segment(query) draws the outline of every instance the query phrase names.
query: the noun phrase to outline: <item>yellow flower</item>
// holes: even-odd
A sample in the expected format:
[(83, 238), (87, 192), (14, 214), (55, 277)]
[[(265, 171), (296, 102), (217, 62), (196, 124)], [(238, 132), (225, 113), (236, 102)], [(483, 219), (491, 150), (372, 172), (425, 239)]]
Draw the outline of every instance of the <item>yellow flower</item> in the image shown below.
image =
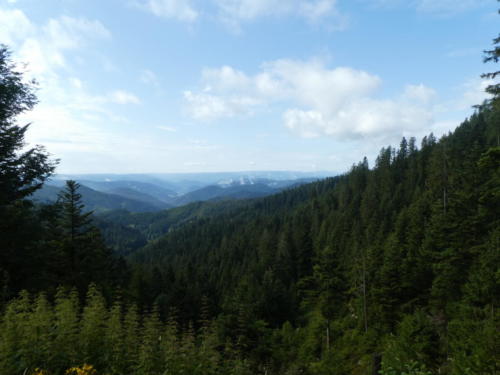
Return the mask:
[(97, 375), (97, 371), (92, 367), (94, 366), (87, 364), (82, 365), (84, 366), (77, 367), (73, 367), (69, 369), (67, 369), (65, 374), (68, 375)]

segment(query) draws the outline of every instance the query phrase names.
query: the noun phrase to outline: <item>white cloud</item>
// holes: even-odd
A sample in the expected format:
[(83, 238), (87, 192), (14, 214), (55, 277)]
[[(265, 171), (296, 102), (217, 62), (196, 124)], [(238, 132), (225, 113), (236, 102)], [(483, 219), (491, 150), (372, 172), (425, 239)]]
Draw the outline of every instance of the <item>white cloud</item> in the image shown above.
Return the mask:
[(347, 18), (338, 11), (336, 4), (337, 0), (213, 0), (219, 12), (219, 17), (233, 28), (238, 29), (241, 22), (246, 22), (255, 20), (262, 17), (273, 17), (292, 16), (304, 18), (314, 23), (327, 18), (329, 19), (329, 26), (335, 29), (344, 29), (347, 23)]
[(318, 137), (321, 133), (323, 128), (325, 131), (328, 127), (328, 122), (320, 112), (312, 110), (307, 111), (296, 109), (288, 109), (283, 115), (283, 119), (286, 127), (306, 138), (313, 138)]
[(138, 97), (131, 93), (123, 90), (116, 90), (108, 95), (109, 100), (113, 103), (120, 104), (140, 104), (140, 101)]
[(243, 89), (249, 88), (247, 87), (252, 84), (251, 79), (244, 73), (236, 70), (229, 66), (225, 66), (215, 69), (206, 68), (202, 72), (202, 78), (207, 84), (204, 91), (210, 91), (215, 88), (218, 91), (227, 91)]
[(423, 84), (407, 85), (397, 94), (387, 97), (381, 97), (382, 80), (375, 75), (348, 67), (329, 68), (320, 60), (303, 61), (284, 59), (264, 63), (258, 73), (250, 75), (229, 66), (202, 70), (200, 90), (184, 92), (189, 112), (196, 120), (213, 120), (237, 116), (250, 115), (271, 110), (280, 111), (284, 127), (303, 138), (329, 136), (338, 140), (359, 139), (381, 142), (397, 142), (401, 136), (420, 136), (433, 131), (439, 135), (460, 123), (455, 119), (463, 117), (462, 111), (468, 111), (474, 105), (479, 104), (488, 97), (484, 90), (492, 82), (478, 79), (469, 81), (458, 89), (454, 99), (444, 102), (433, 89)]
[[(283, 59), (263, 64), (262, 71), (254, 76), (250, 76), (229, 66), (224, 66), (218, 69), (204, 69), (202, 73), (202, 81), (204, 85), (203, 93), (197, 94), (190, 93), (185, 97), (192, 105), (203, 104), (209, 101), (215, 104), (220, 108), (228, 106), (229, 102), (238, 103), (238, 111), (217, 111), (221, 117), (228, 114), (232, 115), (239, 113), (252, 112), (252, 108), (264, 102), (279, 100), (292, 99), (303, 105), (315, 107), (325, 112), (342, 105), (342, 103), (357, 95), (365, 95), (375, 90), (380, 84), (380, 78), (351, 68), (341, 67), (330, 70), (326, 69), (320, 61), (315, 60), (307, 62)], [(248, 112), (243, 106), (249, 105)], [(201, 111), (197, 117), (202, 118)], [(196, 96), (199, 100), (194, 100)]]
[[(218, 17), (220, 20), (236, 30), (239, 30), (240, 23), (252, 21), (264, 17), (279, 17), (290, 16), (303, 18), (312, 23), (317, 23), (317, 22), (328, 18), (328, 27), (334, 29), (342, 29), (346, 27), (347, 23), (347, 17), (339, 12), (337, 8), (337, 0), (211, 0), (212, 5), (209, 9), (214, 7)], [(159, 17), (177, 20), (190, 23), (197, 21), (202, 15), (195, 5), (196, 2), (191, 0), (135, 0), (135, 4), (139, 7)]]
[(300, 15), (309, 18), (316, 19), (330, 15), (335, 11), (336, 0), (214, 0), (215, 3), (222, 15), (229, 17), (234, 17), (243, 20), (251, 20), (259, 17), (272, 16), (277, 16), (291, 14)]
[(106, 153), (115, 146), (111, 144), (110, 127), (126, 120), (109, 109), (109, 103), (126, 104), (136, 104), (141, 101), (134, 95), (124, 90), (118, 90), (105, 94), (89, 93), (85, 84), (76, 76), (72, 63), (76, 57), (83, 59), (83, 53), (94, 40), (110, 40), (111, 34), (99, 21), (64, 16), (50, 19), (45, 24), (38, 24), (29, 19), (21, 10), (4, 10), (0, 8), (0, 38), (10, 43), (15, 61), (27, 63), (25, 78), (35, 77), (40, 83), (40, 89), (37, 93), (40, 102), (33, 111), (27, 112), (18, 120), (22, 123), (34, 123), (27, 135), (27, 142), (45, 144), (49, 151), (57, 157), (64, 155), (63, 159), (69, 158), (78, 164), (88, 160), (83, 155)]
[(283, 116), (286, 127), (303, 137), (317, 137), (325, 135), (341, 139), (348, 139), (395, 136), (399, 137), (406, 133), (414, 131), (422, 127), (430, 127), (433, 114), (429, 108), (405, 104), (398, 100), (377, 100), (370, 98), (358, 98), (334, 113), (327, 114), (314, 110), (305, 111), (297, 109), (287, 110)]
[(74, 18), (66, 16), (63, 16), (57, 19), (50, 19), (43, 29), (45, 36), (51, 43), (51, 47), (57, 49), (74, 49), (82, 46), (85, 40), (89, 38), (110, 39), (112, 34), (98, 21), (93, 19), (92, 21), (82, 18)]
[(472, 106), (482, 104), (484, 100), (488, 99), (491, 95), (485, 92), (486, 87), (492, 84), (495, 81), (491, 80), (482, 79), (476, 78), (478, 79), (472, 79), (465, 82), (460, 89), (463, 93), (461, 97), (455, 104), (456, 109), (461, 110), (469, 110)]
[(103, 147), (102, 140), (106, 139), (103, 132), (96, 127), (92, 126), (86, 121), (79, 120), (70, 109), (59, 106), (40, 104), (34, 110), (22, 116), (21, 121), (30, 122), (34, 124), (27, 133), (27, 141), (35, 143), (41, 143), (45, 145), (52, 154), (59, 155), (63, 154), (69, 151), (102, 151)]
[(9, 45), (13, 45), (18, 42), (21, 41), (29, 35), (32, 34), (35, 28), (31, 22), (21, 10), (13, 9), (15, 10), (6, 10), (0, 9), (0, 39), (2, 43)]
[(111, 34), (99, 21), (65, 16), (49, 19), (45, 26), (39, 26), (30, 21), (24, 12), (18, 9), (6, 10), (0, 8), (0, 40), (8, 44), (13, 50), (17, 51), (15, 55), (21, 61), (27, 63), (28, 74), (35, 77), (45, 85), (45, 78), (54, 79), (55, 70), (66, 67), (65, 51), (74, 50), (84, 47), (87, 41), (94, 39), (111, 39)]
[(317, 1), (305, 1), (301, 2), (300, 7), (300, 13), (311, 22), (315, 22), (326, 17), (332, 17), (336, 22), (332, 25), (333, 29), (340, 30), (347, 28), (348, 20), (347, 16), (340, 13), (336, 6), (336, 0), (319, 0)]
[(188, 110), (191, 116), (195, 119), (209, 121), (226, 117), (232, 117), (236, 115), (249, 113), (253, 108), (260, 104), (259, 100), (253, 97), (239, 96), (238, 95), (226, 97), (222, 97), (205, 93), (194, 93), (191, 91), (184, 91), (184, 97), (187, 102), (189, 107)]
[(259, 73), (251, 76), (228, 66), (224, 66), (218, 69), (205, 69), (202, 73), (202, 85), (205, 89), (198, 92), (186, 91), (185, 96), (190, 113), (196, 120), (213, 120), (221, 118), (254, 113), (263, 107), (277, 104), (289, 106), (282, 114), (284, 125), (290, 130), (303, 137), (317, 137), (325, 135), (341, 139), (351, 139), (369, 137), (382, 137), (395, 132), (397, 136), (431, 124), (433, 120), (434, 106), (437, 96), (434, 90), (421, 84), (406, 86), (401, 94), (392, 98), (381, 99), (377, 96), (382, 83), (379, 77), (363, 71), (347, 67), (327, 68), (320, 60), (300, 61), (283, 59), (263, 64)]
[(427, 87), (422, 84), (417, 85), (407, 85), (405, 89), (404, 96), (407, 99), (411, 101), (416, 101), (424, 104), (428, 104), (432, 102), (436, 99), (437, 95), (436, 91), (434, 89)]
[(258, 17), (283, 14), (290, 12), (292, 9), (291, 1), (284, 0), (214, 0), (215, 3), (221, 13), (222, 16), (230, 18), (236, 18), (242, 20), (250, 20)]
[(354, 98), (368, 96), (382, 84), (380, 78), (363, 71), (357, 70), (347, 67), (340, 67), (332, 69), (326, 69), (321, 61), (311, 61), (280, 60), (263, 65), (263, 69), (278, 81), (282, 89), (280, 90), (299, 104), (316, 109), (326, 114), (337, 111)]
[(159, 17), (170, 19), (176, 19), (180, 21), (188, 22), (192, 22), (196, 21), (199, 16), (198, 12), (193, 6), (189, 0), (148, 0), (144, 1), (140, 1), (138, 4), (141, 8), (145, 9)]

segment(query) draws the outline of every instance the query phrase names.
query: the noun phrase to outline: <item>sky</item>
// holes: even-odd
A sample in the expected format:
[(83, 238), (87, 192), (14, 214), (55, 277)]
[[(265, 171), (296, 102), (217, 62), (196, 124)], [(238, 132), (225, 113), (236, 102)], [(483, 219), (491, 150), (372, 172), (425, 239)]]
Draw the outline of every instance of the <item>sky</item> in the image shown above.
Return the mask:
[(432, 131), (437, 137), (452, 130), (473, 113), (472, 106), (484, 101), (486, 82), (480, 78), (481, 73), (498, 70), (495, 66), (482, 64), (483, 50), (491, 48), (493, 38), (499, 34), (498, 2), (494, 0), (0, 0), (0, 42), (8, 46), (25, 77), (38, 79), (38, 105), (19, 119), (19, 123), (31, 123), (27, 136), (30, 145), (43, 144), (54, 159), (60, 159), (58, 173), (146, 173), (287, 170), (344, 172), (367, 155), (371, 165), (382, 147), (390, 145), (397, 146), (403, 136), (421, 138)]

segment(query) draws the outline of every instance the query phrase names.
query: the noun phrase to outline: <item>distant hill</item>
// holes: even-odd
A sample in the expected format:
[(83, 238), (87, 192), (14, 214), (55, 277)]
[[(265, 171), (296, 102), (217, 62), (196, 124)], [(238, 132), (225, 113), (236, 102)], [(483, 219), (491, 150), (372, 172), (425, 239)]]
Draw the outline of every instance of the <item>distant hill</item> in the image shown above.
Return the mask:
[(279, 189), (272, 188), (264, 184), (254, 184), (252, 185), (239, 185), (227, 187), (223, 187), (218, 185), (211, 185), (195, 191), (191, 192), (179, 197), (175, 201), (176, 206), (198, 201), (233, 199), (245, 199), (261, 197), (279, 192)]
[(118, 253), (123, 255), (131, 253), (142, 247), (148, 242), (153, 241), (174, 229), (199, 219), (211, 217), (225, 213), (236, 212), (242, 207), (248, 204), (248, 201), (240, 200), (230, 200), (216, 202), (212, 201), (191, 203), (183, 206), (156, 212), (138, 212), (134, 213), (121, 209), (102, 212), (94, 216), (94, 222), (99, 228), (104, 236), (106, 243)]
[[(165, 209), (169, 207), (178, 207), (192, 202), (229, 199), (233, 200), (263, 197), (277, 193), (284, 189), (315, 181), (320, 178), (311, 174), (292, 172), (261, 172), (243, 173), (229, 172), (227, 173), (187, 174), (157, 175), (70, 175), (66, 176), (60, 175), (52, 179), (49, 183), (56, 186), (63, 186), (65, 179), (74, 179), (82, 185), (102, 193), (115, 195), (145, 203), (149, 205), (147, 211)], [(146, 210), (140, 209), (131, 212), (141, 212)], [(165, 178), (171, 178), (168, 182)]]
[(84, 179), (78, 180), (77, 181), (82, 184), (98, 191), (120, 195), (127, 197), (134, 192), (139, 193), (144, 198), (145, 195), (168, 204), (169, 201), (179, 195), (175, 190), (154, 183), (131, 180), (101, 181), (96, 181)]
[(133, 189), (124, 187), (119, 187), (121, 188), (116, 188), (109, 191), (109, 194), (117, 195), (126, 198), (138, 201), (147, 203), (159, 208), (160, 209), (166, 209), (172, 207), (172, 206), (161, 200), (151, 195), (144, 193), (138, 191)]
[[(171, 207), (165, 203), (160, 202), (161, 206), (150, 201), (155, 198), (137, 194), (133, 194), (137, 198), (142, 198), (147, 200), (132, 199), (121, 195), (100, 192), (81, 184), (79, 192), (82, 196), (82, 200), (85, 205), (85, 209), (89, 211), (103, 212), (110, 210), (123, 209), (132, 212), (150, 212)], [(36, 201), (41, 202), (53, 202), (57, 201), (58, 195), (63, 188), (64, 187), (53, 186), (45, 184), (43, 188), (35, 192), (32, 198)]]
[(177, 206), (197, 201), (224, 200), (230, 199), (234, 200), (241, 199), (250, 199), (263, 197), (281, 192), (282, 190), (319, 180), (317, 178), (313, 178), (290, 180), (286, 180), (280, 181), (278, 180), (242, 178), (238, 180), (221, 181), (216, 185), (210, 185), (183, 195), (171, 202)]
[[(254, 201), (249, 199), (257, 199), (299, 186), (304, 185), (310, 179), (303, 179), (296, 181), (284, 181), (278, 182), (263, 179), (259, 181), (241, 180), (237, 181), (226, 181), (218, 185), (211, 185), (179, 197), (175, 203), (180, 206), (166, 210), (154, 212), (129, 212), (122, 209), (105, 211), (98, 214), (94, 219), (96, 225), (101, 229), (107, 244), (120, 254), (129, 254), (144, 246), (146, 242), (151, 242), (166, 234), (172, 230), (199, 219), (212, 217), (223, 214), (237, 214), (242, 207), (246, 207)], [(274, 187), (268, 187), (268, 183)]]

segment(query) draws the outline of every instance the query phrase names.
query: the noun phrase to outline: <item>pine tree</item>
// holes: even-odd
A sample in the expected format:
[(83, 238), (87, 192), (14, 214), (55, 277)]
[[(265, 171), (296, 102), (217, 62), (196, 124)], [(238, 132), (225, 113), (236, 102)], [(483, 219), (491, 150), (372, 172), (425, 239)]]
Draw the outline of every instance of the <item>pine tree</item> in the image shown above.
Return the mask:
[(27, 269), (30, 265), (30, 259), (38, 253), (33, 251), (37, 221), (33, 216), (32, 204), (25, 199), (42, 186), (43, 182), (52, 174), (55, 168), (56, 162), (50, 160), (49, 156), (42, 146), (27, 147), (25, 140), (25, 135), (30, 125), (18, 125), (16, 118), (23, 113), (32, 109), (37, 101), (35, 94), (36, 85), (34, 81), (26, 82), (18, 68), (10, 59), (10, 52), (6, 46), (0, 44), (0, 234), (0, 288), (5, 299), (12, 297), (24, 287), (29, 286), (32, 276)]
[[(200, 341), (198, 351), (199, 351), (198, 355), (199, 367), (204, 371), (203, 373), (208, 375), (211, 374), (217, 374), (220, 359), (220, 355), (217, 349), (218, 345), (218, 340), (216, 327), (214, 323), (205, 318), (202, 323), (199, 338)], [(207, 313), (203, 314), (208, 317)]]
[(104, 298), (95, 285), (91, 283), (87, 293), (85, 306), (81, 317), (79, 338), (80, 342), (80, 356), (83, 363), (89, 364), (99, 370), (106, 368), (105, 359), (105, 340), (106, 324), (108, 313)]
[(27, 321), (27, 331), (24, 336), (25, 344), (24, 344), (28, 351), (26, 354), (27, 361), (33, 369), (36, 367), (46, 369), (50, 366), (55, 353), (53, 346), (54, 337), (53, 333), (54, 317), (53, 309), (46, 297), (45, 293), (40, 293), (34, 302), (33, 309)]
[(152, 375), (161, 374), (164, 366), (163, 354), (161, 348), (163, 339), (162, 334), (161, 323), (159, 319), (159, 315), (156, 308), (145, 317), (142, 329), (141, 342), (139, 351), (138, 362), (136, 369), (138, 375)]
[[(484, 51), (485, 55), (484, 62), (491, 62), (498, 63), (500, 60), (500, 35), (493, 40), (493, 45), (494, 45), (493, 49)], [(500, 83), (499, 83), (489, 85), (486, 89), (487, 92), (493, 95), (493, 100), (500, 99)], [(495, 79), (499, 74), (500, 76), (500, 71), (494, 71), (496, 72), (486, 73), (480, 77), (490, 79)]]
[(140, 341), (140, 326), (138, 309), (134, 304), (128, 307), (124, 317), (123, 328), (124, 332), (123, 341), (125, 357), (123, 363), (125, 370), (123, 373), (130, 372), (138, 366)]
[(318, 293), (318, 305), (321, 312), (326, 321), (325, 336), (325, 346), (328, 351), (332, 340), (331, 333), (331, 321), (336, 317), (341, 316), (343, 308), (343, 304), (346, 300), (347, 282), (342, 269), (339, 263), (338, 255), (331, 248), (327, 246), (320, 252), (316, 263), (313, 268), (313, 275), (316, 285), (316, 289)]
[(27, 354), (30, 349), (31, 342), (26, 342), (27, 323), (32, 309), (30, 295), (26, 292), (22, 292), (19, 297), (11, 301), (7, 306), (0, 324), (0, 369), (7, 374), (12, 374), (21, 373), (29, 368), (30, 364), (27, 360)]
[(92, 223), (91, 216), (92, 212), (84, 212), (85, 207), (82, 201), (82, 196), (78, 192), (80, 185), (74, 181), (70, 180), (66, 182), (66, 188), (59, 194), (60, 215), (59, 220), (60, 238), (53, 244), (58, 248), (60, 263), (58, 268), (66, 284), (72, 287), (76, 287), (80, 294), (84, 294), (90, 283), (94, 282), (105, 288), (113, 283), (116, 272), (115, 265), (117, 261), (113, 259), (111, 251), (105, 244), (98, 229)]
[(79, 237), (88, 233), (90, 229), (90, 225), (91, 221), (90, 216), (93, 212), (83, 212), (85, 206), (82, 202), (82, 196), (78, 192), (80, 185), (75, 181), (69, 179), (66, 183), (65, 189), (59, 195), (59, 203), (62, 209), (61, 222), (61, 226), (63, 230), (63, 234), (68, 238), (71, 243), (75, 243)]
[(500, 313), (490, 310), (489, 306), (485, 309), (480, 309), (466, 305), (460, 305), (460, 312), (457, 317), (449, 323), (448, 328), (449, 343), (450, 350), (453, 354), (453, 360), (450, 364), (452, 375), (472, 374), (491, 375), (497, 375), (500, 368), (500, 332), (498, 328), (500, 323)]
[(62, 371), (66, 369), (80, 364), (79, 362), (80, 356), (79, 325), (80, 319), (79, 312), (80, 308), (79, 303), (79, 298), (76, 290), (68, 291), (61, 287), (57, 291), (55, 298), (54, 315), (55, 315), (54, 334), (52, 367), (57, 371)]
[[(23, 150), (25, 145), (24, 138), (29, 125), (19, 126), (16, 121), (16, 117), (33, 108), (37, 101), (35, 94), (36, 82), (32, 81), (28, 82), (23, 81), (22, 73), (18, 71), (16, 66), (10, 59), (10, 53), (6, 46), (0, 45), (0, 183), (0, 208), (4, 210), (6, 205), (25, 198), (41, 187), (43, 183), (52, 173), (55, 167), (55, 163), (50, 161), (47, 154), (41, 146), (37, 146), (28, 150)], [(6, 213), (0, 210), (0, 214)]]
[(105, 334), (105, 351), (106, 357), (105, 361), (106, 367), (110, 372), (110, 374), (115, 374), (117, 375), (127, 373), (126, 361), (125, 334), (122, 318), (122, 304), (118, 299), (113, 305), (111, 309), (106, 323)]

